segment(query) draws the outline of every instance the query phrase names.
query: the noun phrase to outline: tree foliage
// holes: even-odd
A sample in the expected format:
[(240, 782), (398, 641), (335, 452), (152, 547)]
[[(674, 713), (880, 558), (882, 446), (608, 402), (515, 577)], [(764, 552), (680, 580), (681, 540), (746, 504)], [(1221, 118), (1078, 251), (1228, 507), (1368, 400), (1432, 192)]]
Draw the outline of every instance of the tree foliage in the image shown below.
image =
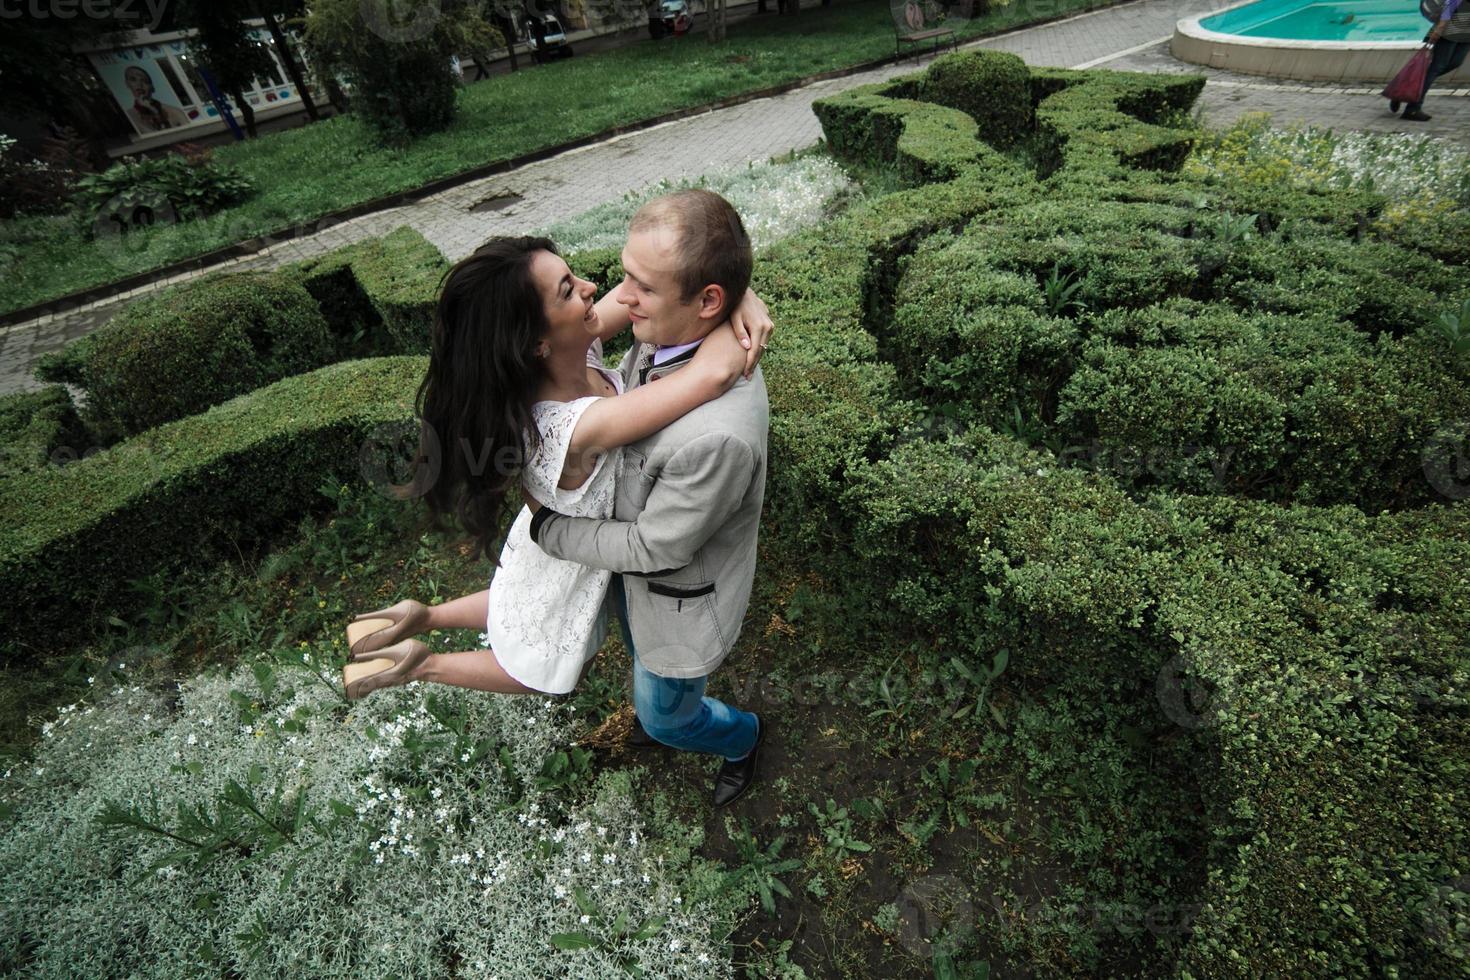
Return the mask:
[(462, 51), (485, 50), (503, 45), (499, 32), (486, 21), (483, 4), (469, 0), (446, 0), (440, 5), (416, 5), (400, 0), (322, 0), (313, 4), (307, 20), (307, 42), (319, 70), (341, 76), (352, 88), (352, 105), (388, 144), (400, 144), (448, 125), (454, 116), (457, 80), (450, 66), (450, 55)]

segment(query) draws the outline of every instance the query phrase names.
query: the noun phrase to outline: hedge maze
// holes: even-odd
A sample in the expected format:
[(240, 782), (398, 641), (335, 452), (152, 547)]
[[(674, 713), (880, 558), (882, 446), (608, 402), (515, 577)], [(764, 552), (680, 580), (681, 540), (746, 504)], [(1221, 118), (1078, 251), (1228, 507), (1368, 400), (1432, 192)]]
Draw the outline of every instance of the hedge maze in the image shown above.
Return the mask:
[[(1009, 54), (965, 53), (941, 57), (928, 71), (817, 102), (830, 151), (859, 168), (891, 171), (902, 185), (760, 255), (756, 283), (779, 322), (765, 368), (773, 408), (766, 540), (820, 595), (809, 623), (835, 651), (901, 631), (961, 657), (983, 645), (1011, 650), (1009, 682), (1124, 699), (1154, 724), (1142, 737), (1184, 746), (1207, 835), (1192, 928), (1148, 952), (1173, 977), (1468, 975), (1465, 873), (1470, 832), (1470, 714), (1465, 695), (1470, 648), (1470, 488), (1447, 460), (1445, 440), (1470, 418), (1470, 380), (1430, 324), (1469, 293), (1470, 237), (1426, 251), (1374, 231), (1377, 196), (1214, 182), (1179, 173), (1195, 135), (1186, 117), (1202, 78), (1030, 69)], [(0, 483), (0, 595), (8, 630), (57, 627), (108, 602), (122, 577), (198, 556), (220, 532), (247, 536), (291, 518), (322, 478), (354, 479), (358, 446), (381, 424), (410, 421), (439, 263), (405, 236), (253, 281), (213, 279), (132, 311), (116, 333), (60, 358), (53, 374), (108, 394), (109, 422), (131, 438), (66, 468), (23, 468)], [(166, 330), (203, 372), (196, 390), (161, 383), (165, 352), (146, 340)], [(54, 405), (36, 414), (61, 440), (76, 422)], [(45, 445), (38, 421), (6, 429), (10, 441)], [(615, 255), (572, 257), (579, 269), (613, 270)], [(231, 329), (203, 329), (211, 304)]]

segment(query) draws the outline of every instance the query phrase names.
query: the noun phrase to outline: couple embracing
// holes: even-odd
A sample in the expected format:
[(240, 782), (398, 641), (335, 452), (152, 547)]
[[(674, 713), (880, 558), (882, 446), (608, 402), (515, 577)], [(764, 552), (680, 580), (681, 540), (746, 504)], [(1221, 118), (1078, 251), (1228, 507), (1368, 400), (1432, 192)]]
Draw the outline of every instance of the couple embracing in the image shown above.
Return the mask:
[[(653, 199), (634, 215), (622, 256), (625, 280), (599, 302), (594, 284), (577, 277), (545, 238), (493, 238), (447, 272), (438, 301), (429, 368), (416, 399), (422, 426), (420, 465), (402, 497), (424, 497), (434, 515), (453, 514), (487, 552), (504, 494), (519, 482), (526, 504), (513, 523), (488, 589), (429, 608), (412, 599), (357, 617), (349, 628), (351, 660), (343, 672), (349, 698), (419, 679), (498, 693), (567, 694), (587, 672), (616, 614), (632, 661), (636, 723), (630, 741), (714, 754), (725, 760), (714, 782), (713, 803), (726, 805), (750, 788), (769, 720), (705, 695), (706, 681), (733, 647), (749, 602), (766, 472), (768, 402), (759, 360), (772, 328), (765, 305), (749, 289), (753, 256), (742, 222), (728, 201), (706, 190), (688, 190)], [(483, 628), (490, 643), (483, 650), (436, 654), (414, 636), (434, 628)], [(603, 367), (602, 344), (631, 325), (634, 341), (617, 372)]]

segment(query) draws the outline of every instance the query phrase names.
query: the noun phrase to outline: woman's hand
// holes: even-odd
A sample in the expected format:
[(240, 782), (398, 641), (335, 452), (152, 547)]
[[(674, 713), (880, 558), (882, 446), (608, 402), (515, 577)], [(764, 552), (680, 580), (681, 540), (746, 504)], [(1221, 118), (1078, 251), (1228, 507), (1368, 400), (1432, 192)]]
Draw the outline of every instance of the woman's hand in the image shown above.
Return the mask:
[(747, 354), (732, 325), (727, 321), (711, 331), (699, 346), (687, 370), (691, 370), (708, 379), (718, 393), (722, 394), (735, 384), (745, 370), (747, 363)]
[(742, 372), (745, 378), (749, 379), (765, 350), (774, 329), (766, 304), (752, 290), (747, 289), (739, 305), (731, 313), (729, 322), (746, 353), (746, 357)]

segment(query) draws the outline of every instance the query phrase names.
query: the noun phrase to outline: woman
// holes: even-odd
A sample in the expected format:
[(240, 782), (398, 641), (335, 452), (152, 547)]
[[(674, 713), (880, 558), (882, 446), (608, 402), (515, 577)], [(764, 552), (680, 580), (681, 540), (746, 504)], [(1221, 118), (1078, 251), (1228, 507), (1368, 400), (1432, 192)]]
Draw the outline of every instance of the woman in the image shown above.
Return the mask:
[(134, 104), (127, 109), (127, 113), (140, 132), (147, 133), (189, 124), (189, 119), (181, 110), (156, 98), (152, 76), (144, 69), (136, 65), (128, 67), (124, 73), (124, 81), (134, 98)]
[[(1461, 0), (1448, 0), (1443, 5), (1434, 25), (1424, 40), (1433, 45), (1430, 65), (1426, 73), (1423, 89), (1418, 100), (1407, 104), (1400, 118), (1412, 121), (1429, 121), (1432, 117), (1422, 110), (1423, 102), (1433, 82), (1442, 75), (1447, 75), (1461, 67), (1470, 51), (1470, 5)], [(1390, 111), (1398, 111), (1398, 102), (1390, 102)]]
[[(442, 457), (437, 471), (422, 464), (401, 497), (424, 496), (435, 517), (453, 512), (487, 553), (505, 493), (518, 478), (539, 502), (572, 516), (611, 517), (619, 447), (644, 438), (725, 391), (753, 368), (771, 328), (764, 304), (749, 291), (728, 324), (709, 335), (687, 367), (624, 394), (620, 375), (601, 366), (602, 342), (630, 326), (629, 311), (609, 295), (594, 304), (596, 285), (575, 276), (545, 238), (496, 238), (453, 267), (446, 276), (436, 315), (428, 373), (416, 400), (422, 421), (420, 463)], [(498, 693), (565, 693), (573, 689), (602, 643), (606, 628), (602, 604), (611, 573), (548, 557), (528, 539), (529, 511), (523, 507), (510, 531), (489, 589), (430, 608), (411, 599), (356, 618), (349, 629), (352, 657), (343, 674), (350, 700), (382, 687), (421, 679)], [(486, 627), (490, 649), (436, 655), (412, 636), (430, 629)]]

